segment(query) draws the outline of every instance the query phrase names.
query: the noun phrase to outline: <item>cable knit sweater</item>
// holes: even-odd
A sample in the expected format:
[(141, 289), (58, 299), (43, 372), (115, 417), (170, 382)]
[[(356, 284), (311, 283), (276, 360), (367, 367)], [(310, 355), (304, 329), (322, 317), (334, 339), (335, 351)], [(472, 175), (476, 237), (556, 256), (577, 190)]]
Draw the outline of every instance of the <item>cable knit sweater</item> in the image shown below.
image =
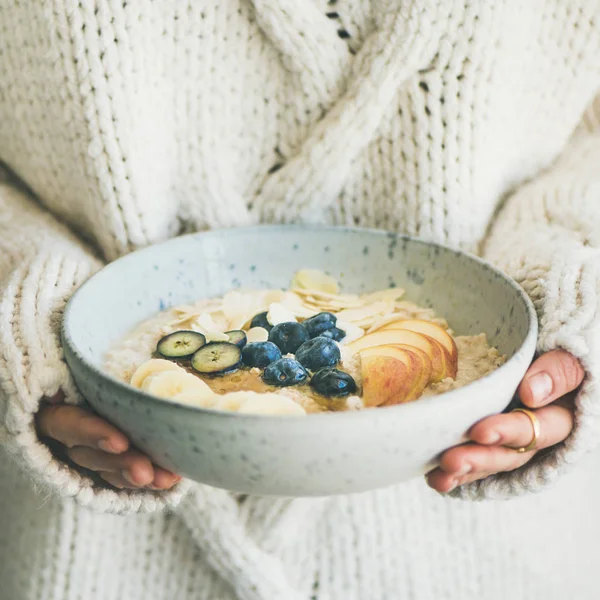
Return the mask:
[[(287, 0), (19, 2), (0, 0), (0, 158), (8, 168), (0, 187), (0, 443), (0, 594), (3, 600), (123, 599), (278, 600), (468, 600), (597, 598), (598, 485), (591, 476), (595, 455), (579, 459), (600, 440), (600, 308), (600, 98), (600, 7), (600, 1)], [(455, 495), (489, 502), (462, 502), (435, 494), (421, 480), (357, 496), (315, 500), (241, 499), (227, 492), (185, 482), (169, 493), (112, 491), (58, 460), (37, 438), (33, 419), (42, 397), (64, 389), (68, 403), (79, 400), (62, 357), (58, 334), (61, 311), (71, 292), (106, 261), (186, 231), (239, 226), (257, 222), (314, 222), (389, 228), (479, 252), (517, 279), (534, 300), (540, 316), (540, 352), (562, 346), (582, 359), (588, 376), (577, 398), (576, 428), (567, 441), (521, 469), (458, 489)], [(578, 467), (538, 495), (525, 494), (559, 478), (577, 461)]]

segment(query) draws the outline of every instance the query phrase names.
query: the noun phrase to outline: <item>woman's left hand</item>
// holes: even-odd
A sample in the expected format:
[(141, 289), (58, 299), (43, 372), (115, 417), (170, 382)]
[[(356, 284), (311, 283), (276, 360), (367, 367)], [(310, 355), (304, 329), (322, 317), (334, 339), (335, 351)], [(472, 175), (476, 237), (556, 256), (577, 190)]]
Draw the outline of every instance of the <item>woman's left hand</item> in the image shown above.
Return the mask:
[(533, 428), (529, 417), (521, 412), (506, 413), (485, 418), (472, 427), (469, 433), (470, 443), (452, 448), (442, 455), (440, 465), (426, 476), (428, 484), (438, 492), (448, 492), (460, 485), (482, 479), (497, 473), (515, 470), (531, 460), (537, 451), (562, 442), (572, 431), (574, 419), (573, 400), (565, 397), (582, 383), (585, 371), (577, 359), (563, 350), (554, 350), (543, 355), (534, 362), (526, 374), (518, 390), (521, 401), (528, 409), (533, 410), (540, 424), (540, 433), (535, 450), (519, 453), (514, 449), (527, 447), (533, 439)]

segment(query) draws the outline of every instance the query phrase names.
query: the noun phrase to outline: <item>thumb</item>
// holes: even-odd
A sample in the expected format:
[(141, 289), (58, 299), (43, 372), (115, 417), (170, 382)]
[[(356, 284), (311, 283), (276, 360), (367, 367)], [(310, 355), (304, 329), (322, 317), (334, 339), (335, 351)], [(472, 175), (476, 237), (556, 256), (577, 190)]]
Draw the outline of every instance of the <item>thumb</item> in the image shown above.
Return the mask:
[(582, 383), (585, 373), (581, 364), (577, 358), (563, 350), (553, 350), (543, 355), (534, 362), (526, 374), (518, 390), (522, 403), (533, 408), (544, 406), (573, 391)]

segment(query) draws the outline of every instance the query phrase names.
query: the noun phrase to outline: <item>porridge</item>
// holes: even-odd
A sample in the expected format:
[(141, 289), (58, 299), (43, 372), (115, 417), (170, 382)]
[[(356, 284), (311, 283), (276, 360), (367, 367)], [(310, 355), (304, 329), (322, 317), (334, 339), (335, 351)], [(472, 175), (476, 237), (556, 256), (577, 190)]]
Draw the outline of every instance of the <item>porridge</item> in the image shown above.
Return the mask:
[(201, 407), (255, 414), (297, 414), (364, 409), (413, 401), (424, 396), (439, 394), (462, 386), (498, 368), (506, 359), (490, 346), (485, 335), (455, 336), (445, 320), (432, 311), (403, 299), (403, 290), (396, 288), (361, 294), (341, 293), (336, 281), (320, 271), (305, 269), (296, 273), (289, 290), (233, 290), (221, 298), (202, 300), (194, 304), (169, 308), (140, 324), (107, 354), (105, 367), (111, 374), (150, 394), (169, 400)]

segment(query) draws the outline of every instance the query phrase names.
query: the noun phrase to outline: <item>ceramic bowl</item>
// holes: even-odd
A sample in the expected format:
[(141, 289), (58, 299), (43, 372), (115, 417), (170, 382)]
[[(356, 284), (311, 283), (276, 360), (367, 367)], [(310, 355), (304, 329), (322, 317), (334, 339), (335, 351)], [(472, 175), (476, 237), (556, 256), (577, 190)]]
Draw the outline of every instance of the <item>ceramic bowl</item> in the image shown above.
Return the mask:
[[(138, 251), (110, 264), (85, 283), (70, 300), (64, 316), (63, 335), (65, 355), (79, 389), (92, 407), (128, 434), (131, 440), (160, 466), (209, 485), (257, 495), (312, 496), (357, 492), (386, 486), (423, 474), (434, 466), (441, 451), (465, 440), (464, 435), (478, 419), (505, 410), (533, 357), (537, 333), (536, 315), (529, 299), (517, 284), (479, 258), (432, 243), (374, 230), (300, 227), (263, 227), (192, 234)], [(340, 280), (345, 291), (364, 292), (396, 285), (406, 290), (406, 298), (435, 309), (459, 335), (486, 332), (491, 343), (510, 358), (500, 369), (463, 388), (403, 405), (354, 412), (313, 414), (305, 417), (240, 415), (180, 405), (154, 398), (106, 374), (102, 368), (104, 354), (135, 325), (165, 307), (221, 295), (234, 287), (286, 288), (295, 270), (306, 267), (323, 269)]]

